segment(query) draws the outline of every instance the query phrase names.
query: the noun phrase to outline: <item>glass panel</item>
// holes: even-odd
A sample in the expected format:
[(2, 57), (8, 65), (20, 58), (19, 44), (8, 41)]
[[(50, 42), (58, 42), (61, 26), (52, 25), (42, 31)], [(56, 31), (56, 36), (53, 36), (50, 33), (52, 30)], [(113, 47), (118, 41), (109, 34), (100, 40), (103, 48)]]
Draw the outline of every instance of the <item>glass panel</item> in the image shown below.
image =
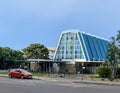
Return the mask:
[(102, 53), (103, 56), (103, 58), (102, 61), (105, 57), (105, 47), (104, 42), (105, 41), (101, 40), (102, 49), (103, 55)]
[(71, 59), (76, 58), (79, 59), (77, 58), (81, 59), (79, 58), (83, 59), (84, 58), (80, 43), (78, 39), (78, 37), (76, 33), (68, 33), (63, 35), (62, 35), (59, 47), (57, 51), (56, 57), (54, 58), (59, 59)]
[(89, 41), (86, 35), (84, 33), (83, 36), (86, 47), (88, 54), (88, 55), (90, 59), (91, 61), (93, 57), (93, 56), (91, 52)]
[(104, 49), (104, 54), (103, 58), (105, 61), (106, 55), (105, 57), (107, 49), (106, 41), (104, 40), (102, 40), (102, 42)]
[(99, 38), (98, 40), (99, 48), (101, 53), (102, 59), (100, 60), (103, 60), (104, 56), (105, 52), (104, 54), (104, 49), (102, 43), (102, 42)]
[(95, 38), (94, 40), (96, 49), (98, 56), (98, 60), (102, 60), (101, 50), (98, 40), (98, 38)]
[(91, 58), (96, 60), (97, 58), (97, 53), (96, 53), (94, 44), (92, 40), (93, 37), (88, 36), (88, 38), (90, 46), (89, 46), (92, 52), (93, 58)]

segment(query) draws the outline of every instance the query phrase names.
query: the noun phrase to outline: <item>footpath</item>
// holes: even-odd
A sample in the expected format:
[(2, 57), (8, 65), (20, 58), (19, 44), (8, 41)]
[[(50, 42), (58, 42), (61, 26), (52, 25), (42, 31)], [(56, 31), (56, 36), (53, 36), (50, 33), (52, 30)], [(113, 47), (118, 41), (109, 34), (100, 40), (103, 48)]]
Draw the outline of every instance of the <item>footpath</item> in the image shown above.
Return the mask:
[[(60, 77), (62, 78), (58, 77), (47, 77), (33, 76), (33, 79), (42, 80), (47, 81), (58, 82), (71, 83), (79, 83), (83, 84), (81, 83), (90, 84), (104, 85), (116, 86), (120, 86), (120, 79), (116, 79), (113, 81), (107, 80), (109, 79), (95, 78), (79, 78), (81, 77), (77, 78), (66, 78), (62, 77), (64, 78)], [(8, 75), (2, 74), (0, 74), (0, 77), (8, 77)]]
[(75, 79), (77, 78), (57, 78), (43, 77), (33, 77), (34, 79), (38, 79), (48, 81), (53, 81), (62, 82), (66, 83), (64, 82), (69, 83), (80, 83), (91, 84), (104, 85), (116, 86), (120, 86), (120, 79), (115, 79), (117, 80), (111, 81), (106, 79), (104, 80), (105, 79), (95, 78), (93, 79), (89, 78), (85, 79), (87, 78), (82, 79), (80, 78)]

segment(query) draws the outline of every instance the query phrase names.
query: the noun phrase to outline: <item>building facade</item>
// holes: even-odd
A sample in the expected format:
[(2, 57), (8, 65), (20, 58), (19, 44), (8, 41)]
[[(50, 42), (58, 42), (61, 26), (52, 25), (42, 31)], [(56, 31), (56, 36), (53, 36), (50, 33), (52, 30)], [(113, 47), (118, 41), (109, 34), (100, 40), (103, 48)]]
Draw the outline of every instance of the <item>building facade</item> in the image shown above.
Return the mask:
[(55, 52), (55, 48), (53, 47), (47, 47), (49, 52), (49, 59), (53, 59), (54, 54)]
[(69, 69), (66, 68), (68, 72), (71, 68), (73, 68), (73, 72), (80, 71), (83, 66), (86, 70), (87, 71), (95, 73), (95, 68), (105, 62), (106, 58), (106, 53), (109, 42), (108, 40), (104, 39), (94, 35), (88, 34), (84, 32), (80, 32), (82, 31), (71, 29), (73, 30), (67, 30), (61, 33), (56, 49), (54, 55), (53, 60), (56, 61), (61, 61), (59, 62), (69, 64), (65, 66), (69, 68)]

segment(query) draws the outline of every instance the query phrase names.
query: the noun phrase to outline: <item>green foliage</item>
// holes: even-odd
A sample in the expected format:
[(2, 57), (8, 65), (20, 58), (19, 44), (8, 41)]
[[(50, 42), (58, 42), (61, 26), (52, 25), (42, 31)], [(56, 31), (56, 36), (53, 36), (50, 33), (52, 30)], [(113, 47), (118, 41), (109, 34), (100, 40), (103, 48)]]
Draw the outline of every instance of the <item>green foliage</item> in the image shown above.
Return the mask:
[(23, 60), (24, 58), (23, 54), (24, 55), (21, 51), (11, 49), (8, 47), (0, 47), (0, 60), (7, 61), (12, 61), (19, 60)]
[(11, 49), (8, 47), (0, 47), (0, 69), (6, 69), (10, 67), (11, 67), (11, 66), (16, 64), (16, 60), (23, 60), (24, 58), (23, 54), (24, 55), (21, 51), (19, 51)]
[(26, 48), (23, 49), (23, 53), (24, 52), (27, 59), (39, 59), (37, 58), (42, 59), (47, 59), (48, 57), (49, 52), (47, 48), (43, 45), (35, 43), (36, 44), (31, 44)]
[(100, 67), (99, 67), (97, 71), (98, 75), (102, 78), (109, 78), (112, 71), (112, 69), (110, 67), (102, 66)]
[(117, 61), (116, 60), (118, 56), (117, 57), (118, 52), (118, 48), (116, 42), (117, 44), (115, 37), (112, 37), (111, 40), (111, 42), (109, 43), (107, 51), (106, 58), (108, 62), (111, 66), (116, 66), (117, 65)]
[(116, 75), (119, 79), (120, 77), (120, 67), (117, 67), (117, 71)]
[(112, 37), (110, 43), (109, 43), (106, 55), (106, 57), (108, 65), (110, 65), (112, 68), (111, 78), (112, 80), (115, 79), (116, 75), (116, 68), (118, 64), (118, 58), (120, 57), (119, 54), (120, 52), (118, 51), (120, 51), (118, 46), (117, 39), (114, 37)]

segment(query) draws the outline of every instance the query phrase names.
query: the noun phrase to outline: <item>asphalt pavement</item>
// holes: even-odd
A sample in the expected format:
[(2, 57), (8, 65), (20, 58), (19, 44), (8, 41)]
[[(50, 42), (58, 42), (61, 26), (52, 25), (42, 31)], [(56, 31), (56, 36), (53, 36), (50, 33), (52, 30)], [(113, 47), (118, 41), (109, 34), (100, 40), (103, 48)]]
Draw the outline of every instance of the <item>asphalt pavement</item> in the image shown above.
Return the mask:
[(55, 82), (47, 80), (43, 80), (31, 79), (18, 79), (14, 78), (12, 79), (5, 77), (0, 77), (0, 93), (120, 93), (120, 87), (118, 86), (112, 86), (104, 85), (88, 84), (68, 82), (68, 80), (66, 84), (66, 82)]
[[(56, 82), (60, 82), (58, 83), (62, 82), (71, 83), (76, 83), (89, 84), (103, 85), (116, 86), (120, 86), (120, 79), (115, 79), (117, 80), (112, 81), (105, 79), (105, 80), (98, 78), (90, 79), (92, 78), (82, 78), (84, 79), (80, 78), (55, 78), (47, 77), (33, 76), (33, 79), (47, 81)], [(0, 77), (8, 77), (8, 75), (0, 74)]]

